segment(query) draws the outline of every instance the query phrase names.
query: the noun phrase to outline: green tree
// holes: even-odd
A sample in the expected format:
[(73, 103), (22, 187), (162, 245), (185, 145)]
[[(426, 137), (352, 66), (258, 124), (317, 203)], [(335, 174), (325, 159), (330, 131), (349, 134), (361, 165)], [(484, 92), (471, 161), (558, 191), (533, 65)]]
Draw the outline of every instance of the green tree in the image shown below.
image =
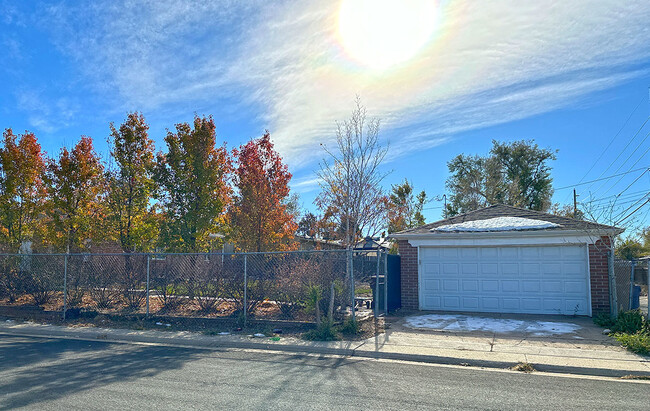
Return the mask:
[(155, 164), (154, 149), (154, 144), (148, 135), (148, 126), (142, 113), (129, 113), (124, 123), (117, 128), (111, 122), (110, 127), (111, 132), (109, 140), (111, 147), (111, 156), (115, 163), (114, 167), (107, 172), (108, 193), (107, 197), (108, 219), (117, 232), (117, 236), (122, 248), (126, 252), (141, 251), (148, 250), (157, 236), (157, 223), (151, 203), (154, 187), (153, 173)]
[(451, 194), (447, 210), (448, 215), (453, 215), (500, 203), (540, 211), (546, 211), (551, 207), (552, 183), (548, 161), (556, 159), (556, 151), (541, 148), (532, 141), (517, 141), (510, 143), (500, 143), (495, 140), (489, 155), (485, 157), (460, 155), (449, 162), (448, 167), (451, 174), (447, 180), (446, 185)]
[(94, 149), (91, 137), (82, 136), (80, 140), (70, 152), (66, 147), (61, 149), (58, 159), (49, 159), (45, 181), (47, 185), (48, 197), (48, 210), (53, 224), (49, 238), (61, 250), (79, 251), (88, 247), (88, 240), (103, 237), (102, 224), (104, 220), (103, 199), (105, 192), (105, 183), (102, 164)]
[(186, 123), (177, 124), (175, 133), (168, 131), (165, 141), (169, 152), (158, 154), (154, 174), (154, 178), (159, 188), (157, 196), (163, 211), (164, 219), (161, 229), (161, 240), (171, 251), (194, 251), (207, 250), (209, 246), (209, 234), (222, 230), (225, 222), (224, 212), (231, 199), (231, 190), (227, 182), (231, 171), (231, 164), (226, 147), (216, 147), (215, 125), (212, 117), (200, 117), (196, 116), (192, 127)]
[(388, 197), (388, 203), (387, 207), (388, 213), (388, 232), (393, 233), (425, 224), (425, 220), (422, 213), (424, 206), (427, 202), (427, 196), (425, 191), (422, 191), (416, 195), (413, 184), (405, 179), (402, 183), (391, 186), (391, 191)]
[(631, 260), (639, 258), (645, 254), (645, 250), (643, 245), (640, 241), (635, 238), (628, 238), (621, 242), (616, 245), (615, 253), (616, 257), (626, 260)]
[(0, 149), (0, 238), (3, 246), (8, 247), (9, 251), (16, 252), (23, 241), (33, 239), (42, 223), (39, 219), (43, 209), (45, 195), (44, 191), (43, 176), (45, 168), (45, 163), (41, 149), (34, 134), (27, 132), (19, 136), (13, 134), (12, 129), (6, 129), (3, 134), (3, 145)]

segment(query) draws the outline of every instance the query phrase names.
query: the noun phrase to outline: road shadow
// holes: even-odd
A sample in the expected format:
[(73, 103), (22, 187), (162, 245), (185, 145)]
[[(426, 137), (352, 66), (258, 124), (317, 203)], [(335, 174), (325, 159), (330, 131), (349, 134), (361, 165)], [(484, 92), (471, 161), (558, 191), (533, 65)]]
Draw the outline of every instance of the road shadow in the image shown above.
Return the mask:
[(117, 382), (122, 382), (155, 375), (165, 371), (181, 368), (185, 363), (199, 358), (206, 351), (198, 349), (106, 343), (102, 342), (38, 338), (28, 338), (0, 335), (0, 409), (19, 408)]

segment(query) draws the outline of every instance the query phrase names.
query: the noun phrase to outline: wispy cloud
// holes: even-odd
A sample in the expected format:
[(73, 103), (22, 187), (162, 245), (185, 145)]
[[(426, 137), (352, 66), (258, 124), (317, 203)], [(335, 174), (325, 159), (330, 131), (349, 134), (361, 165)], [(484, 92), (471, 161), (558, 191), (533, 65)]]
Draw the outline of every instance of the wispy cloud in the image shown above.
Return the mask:
[(67, 2), (48, 9), (48, 22), (53, 24), (57, 47), (74, 57), (97, 87), (113, 93), (113, 104), (120, 110), (136, 108), (146, 110), (186, 110), (188, 105), (210, 108), (227, 99), (257, 108), (259, 120), (271, 130), (277, 145), (295, 169), (311, 163), (321, 154), (317, 144), (333, 138), (334, 122), (348, 116), (355, 94), (361, 95), (371, 114), (383, 118), (384, 132), (393, 142), (394, 157), (447, 142), (454, 133), (506, 122), (564, 107), (595, 91), (609, 88), (647, 73), (632, 67), (650, 56), (650, 31), (646, 29), (650, 14), (650, 3), (610, 1), (482, 2), (469, 1), (439, 2), (440, 24), (433, 39), (411, 61), (385, 71), (371, 71), (349, 59), (339, 42), (336, 24), (337, 2), (226, 2), (126, 1), (110, 3), (88, 3), (82, 8)]

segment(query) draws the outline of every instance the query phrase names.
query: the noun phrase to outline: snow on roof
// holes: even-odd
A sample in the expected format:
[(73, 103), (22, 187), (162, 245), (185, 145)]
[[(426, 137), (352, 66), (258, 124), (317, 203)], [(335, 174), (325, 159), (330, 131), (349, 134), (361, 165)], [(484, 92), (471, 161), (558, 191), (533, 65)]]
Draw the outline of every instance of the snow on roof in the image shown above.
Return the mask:
[(474, 232), (497, 231), (508, 231), (525, 230), (542, 229), (559, 227), (561, 225), (545, 221), (518, 217), (498, 217), (481, 220), (477, 220), (454, 224), (444, 225), (433, 228), (431, 231), (456, 232)]

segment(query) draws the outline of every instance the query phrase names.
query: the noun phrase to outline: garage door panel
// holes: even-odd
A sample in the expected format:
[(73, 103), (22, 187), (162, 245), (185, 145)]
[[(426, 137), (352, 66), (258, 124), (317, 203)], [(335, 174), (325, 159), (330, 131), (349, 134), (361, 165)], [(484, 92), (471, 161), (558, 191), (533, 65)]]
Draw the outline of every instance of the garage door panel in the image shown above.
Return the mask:
[(491, 310), (498, 310), (500, 307), (499, 302), (499, 298), (493, 297), (482, 297), (481, 299), (480, 297), (481, 305), (484, 309)]
[(515, 276), (519, 274), (519, 264), (517, 263), (501, 263), (500, 266), (500, 274), (503, 276)]
[(420, 248), (421, 270), (421, 304), (423, 309), (462, 311), (530, 313), (581, 315), (589, 315), (589, 292), (586, 251), (584, 246), (533, 246), (529, 247), (424, 247)]
[(537, 293), (541, 291), (541, 282), (538, 280), (526, 280), (522, 281), (522, 291), (528, 293)]
[(521, 270), (521, 274), (524, 276), (539, 276), (539, 275), (541, 271), (540, 267), (540, 263), (534, 262), (532, 263), (521, 263), (520, 266)]
[(501, 247), (503, 248), (499, 248), (499, 254), (500, 258), (516, 258), (518, 257), (519, 249), (515, 247)]
[(535, 259), (539, 259), (540, 255), (540, 249), (536, 247), (524, 247), (522, 248), (521, 249), (521, 257), (525, 259), (531, 259), (531, 258)]
[(542, 291), (545, 293), (562, 293), (563, 291), (563, 282), (559, 280), (547, 280), (542, 283)]
[(478, 256), (478, 249), (476, 248), (460, 248), (460, 257), (463, 258), (467, 258), (476, 259)]
[(440, 270), (440, 264), (434, 263), (428, 263), (424, 264), (424, 272), (428, 274), (438, 274)]
[(445, 292), (457, 292), (459, 289), (459, 280), (455, 279), (446, 279), (444, 280), (443, 281), (443, 287), (442, 291)]
[(545, 299), (544, 302), (544, 311), (554, 311), (558, 313), (562, 312), (563, 303), (561, 299)]
[(572, 257), (582, 258), (584, 255), (584, 250), (580, 247), (560, 247), (562, 251), (562, 256), (566, 258), (574, 258)]
[(498, 264), (496, 263), (484, 263), (480, 264), (480, 274), (485, 274), (496, 275), (498, 272)]
[(566, 262), (562, 264), (562, 271), (566, 276), (579, 275), (581, 274), (584, 267), (582, 264), (578, 263), (572, 263)]
[(542, 299), (540, 298), (522, 298), (521, 301), (522, 306), (523, 310), (525, 310), (533, 312), (538, 311), (542, 311)]
[(587, 288), (585, 283), (581, 281), (566, 281), (564, 282), (565, 288), (565, 293), (570, 294), (576, 294), (583, 295), (587, 292), (586, 288)]
[(504, 311), (510, 310), (515, 311), (515, 312), (520, 310), (520, 300), (517, 298), (504, 298), (502, 299), (503, 307)]
[(543, 263), (542, 266), (541, 274), (544, 276), (561, 276), (562, 274), (562, 264), (560, 263)]
[(457, 275), (459, 272), (459, 263), (444, 263), (446, 264), (442, 264), (442, 274), (447, 275)]
[(459, 248), (442, 248), (441, 255), (444, 258), (458, 258), (459, 256)]
[(499, 284), (498, 280), (481, 280), (481, 291), (486, 292), (495, 292), (499, 291)]
[(426, 296), (424, 299), (424, 306), (428, 309), (434, 310), (438, 310), (443, 309), (441, 297), (437, 296)]
[(424, 290), (427, 291), (438, 292), (440, 289), (440, 280), (436, 279), (425, 279), (423, 282)]
[(478, 273), (478, 264), (476, 263), (463, 263), (461, 267), (461, 269), (463, 276), (476, 276)]
[(562, 249), (568, 247), (536, 247), (537, 250), (541, 250), (541, 256), (545, 258), (560, 258), (562, 255)]
[(479, 254), (482, 260), (483, 259), (494, 259), (498, 258), (499, 254), (499, 249), (495, 247), (486, 247), (482, 248), (479, 248)]
[(513, 292), (520, 292), (519, 281), (515, 280), (502, 280), (501, 283), (501, 287), (502, 291), (508, 293)]
[(479, 281), (477, 280), (463, 280), (462, 283), (462, 290), (465, 291), (475, 292), (479, 291)]
[(477, 297), (462, 297), (462, 301), (463, 307), (466, 310), (471, 310), (478, 309), (479, 307), (479, 298)]
[(460, 303), (460, 297), (456, 296), (447, 296), (443, 297), (443, 303), (445, 308), (454, 309), (459, 309), (461, 308)]
[(581, 311), (584, 311), (587, 306), (587, 300), (585, 299), (568, 299), (566, 300), (565, 301), (565, 311), (569, 313), (573, 313), (580, 314)]

